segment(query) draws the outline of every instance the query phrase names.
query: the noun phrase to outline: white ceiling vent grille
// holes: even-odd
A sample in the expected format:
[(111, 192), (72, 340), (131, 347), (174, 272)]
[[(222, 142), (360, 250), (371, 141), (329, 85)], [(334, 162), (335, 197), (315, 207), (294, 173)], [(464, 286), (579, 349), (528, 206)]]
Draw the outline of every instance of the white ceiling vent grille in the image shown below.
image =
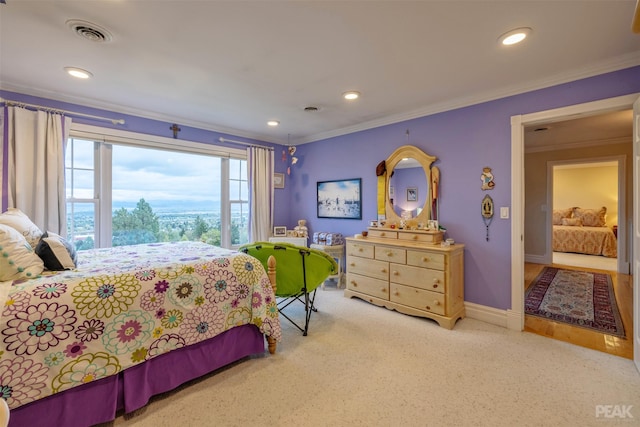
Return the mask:
[(74, 33), (83, 38), (95, 42), (102, 43), (111, 41), (113, 37), (109, 31), (95, 24), (86, 21), (78, 20), (69, 20), (65, 23)]

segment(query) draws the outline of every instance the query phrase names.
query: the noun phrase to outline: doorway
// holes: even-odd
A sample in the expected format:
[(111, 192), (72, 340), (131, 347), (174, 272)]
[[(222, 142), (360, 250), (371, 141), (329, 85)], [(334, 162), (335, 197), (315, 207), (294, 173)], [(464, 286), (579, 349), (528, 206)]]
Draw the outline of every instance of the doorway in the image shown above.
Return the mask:
[(511, 309), (507, 311), (507, 325), (510, 329), (523, 330), (525, 325), (524, 306), (525, 260), (525, 211), (531, 208), (525, 202), (525, 126), (544, 125), (565, 121), (571, 118), (587, 117), (608, 112), (630, 109), (638, 94), (625, 96), (530, 114), (523, 116), (515, 116), (511, 118), (512, 130), (512, 210), (513, 214), (512, 231), (512, 299)]

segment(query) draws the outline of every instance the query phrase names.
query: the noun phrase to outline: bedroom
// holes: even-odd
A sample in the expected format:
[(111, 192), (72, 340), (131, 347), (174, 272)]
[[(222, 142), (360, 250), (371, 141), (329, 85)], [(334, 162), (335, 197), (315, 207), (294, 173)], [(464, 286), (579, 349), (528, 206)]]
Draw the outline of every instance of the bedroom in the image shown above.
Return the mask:
[[(525, 241), (527, 269), (530, 273), (526, 285), (539, 274), (542, 265), (560, 264), (574, 267), (610, 271), (617, 302), (626, 324), (631, 323), (633, 308), (633, 295), (627, 287), (628, 255), (628, 241), (619, 241), (612, 230), (614, 225), (627, 222), (622, 218), (629, 218), (633, 197), (629, 160), (632, 156), (631, 135), (632, 120), (629, 110), (595, 115), (585, 118), (532, 126), (527, 129), (525, 164), (527, 170), (542, 171), (527, 176), (525, 192), (527, 196), (526, 233)], [(604, 334), (599, 335), (549, 321), (527, 316), (526, 329), (569, 342), (598, 347), (613, 354), (629, 357), (633, 350), (628, 339), (624, 340)], [(570, 240), (570, 244), (554, 243), (552, 231), (558, 229), (564, 233), (575, 233), (573, 228), (560, 225), (553, 225), (553, 230), (547, 224), (561, 223), (561, 218), (553, 218), (550, 212), (554, 209), (567, 210), (567, 206), (589, 208), (593, 205), (598, 212), (603, 206), (607, 206), (606, 229), (578, 227), (577, 237), (594, 230), (603, 233), (598, 235), (597, 245), (582, 246), (581, 240)], [(620, 250), (620, 273), (615, 256)], [(573, 253), (577, 251), (600, 254), (584, 255)], [(553, 252), (555, 246), (567, 252)], [(603, 249), (608, 256), (602, 256)]]
[[(616, 53), (627, 55), (597, 70), (578, 67), (582, 72), (566, 67), (549, 67), (547, 76), (552, 74), (558, 78), (543, 82), (538, 70), (546, 60), (537, 60), (520, 90), (498, 91), (504, 86), (497, 84), (488, 99), (468, 100), (468, 89), (441, 94), (440, 108), (424, 109), (417, 115), (404, 115), (396, 122), (371, 124), (344, 134), (327, 135), (313, 142), (300, 140), (281, 123), (279, 131), (261, 130), (261, 136), (248, 132), (235, 131), (237, 121), (221, 122), (229, 127), (209, 127), (189, 119), (189, 110), (180, 116), (182, 93), (168, 92), (155, 102), (159, 105), (172, 105), (170, 114), (152, 114), (155, 109), (109, 104), (105, 93), (92, 99), (81, 99), (84, 91), (96, 84), (94, 79), (80, 89), (65, 81), (61, 90), (39, 90), (36, 83), (11, 84), (6, 78), (4, 57), (1, 98), (85, 113), (126, 119), (125, 131), (172, 139), (171, 126), (177, 122), (180, 128), (178, 140), (214, 145), (221, 137), (276, 146), (275, 172), (285, 174), (284, 188), (275, 190), (274, 224), (293, 228), (300, 218), (307, 219), (310, 232), (330, 230), (350, 236), (365, 230), (369, 220), (377, 218), (375, 166), (400, 145), (411, 144), (439, 158), (437, 166), (442, 170), (440, 219), (449, 237), (466, 245), (465, 272), (465, 296), (467, 316), (506, 326), (509, 322), (509, 312), (522, 310), (511, 302), (512, 264), (518, 261), (512, 254), (516, 197), (512, 192), (513, 168), (509, 120), (514, 116), (640, 93), (640, 66), (637, 56), (636, 38), (629, 42), (625, 37), (624, 48)], [(334, 220), (317, 218), (315, 207), (315, 185), (321, 180), (362, 178), (363, 220)], [(485, 240), (487, 231), (480, 214), (480, 203), (484, 195), (478, 177), (485, 166), (492, 167), (496, 186), (490, 193), (498, 207), (512, 208), (512, 217), (504, 219), (495, 217), (489, 228), (489, 241)], [(372, 117), (358, 110), (360, 104), (343, 105), (340, 100), (326, 99), (324, 115), (303, 119), (315, 122), (336, 114), (330, 107), (339, 103), (340, 115), (356, 115), (363, 121)], [(86, 118), (74, 118), (74, 123), (103, 127), (107, 133), (124, 129), (118, 125), (98, 123)], [(281, 153), (289, 145), (296, 145), (298, 162), (293, 164), (281, 160)], [(163, 52), (165, 58), (187, 53), (168, 45)], [(195, 82), (204, 77), (202, 70), (192, 70)], [(280, 58), (280, 64), (289, 64), (294, 53)], [(99, 12), (87, 12), (86, 19), (99, 19)], [(67, 14), (57, 20), (62, 27), (65, 19), (78, 17)], [(412, 44), (407, 50), (411, 52), (422, 48)], [(139, 93), (127, 82), (123, 82), (127, 89)], [(75, 38), (75, 49), (85, 49)], [(316, 101), (304, 99), (294, 105)], [(276, 70), (288, 70), (287, 65), (282, 65)], [(231, 143), (224, 147), (243, 148)], [(573, 50), (565, 45), (561, 52)], [(467, 99), (456, 104), (455, 99)]]

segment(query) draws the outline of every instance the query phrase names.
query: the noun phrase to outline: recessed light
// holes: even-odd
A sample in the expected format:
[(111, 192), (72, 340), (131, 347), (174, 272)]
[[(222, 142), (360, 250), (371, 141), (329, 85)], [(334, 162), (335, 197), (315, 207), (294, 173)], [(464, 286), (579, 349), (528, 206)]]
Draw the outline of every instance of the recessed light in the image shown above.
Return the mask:
[(498, 38), (499, 42), (503, 45), (508, 46), (520, 43), (531, 33), (532, 29), (527, 27), (521, 27), (523, 28), (518, 28), (505, 33)]
[(83, 79), (87, 79), (93, 76), (94, 75), (90, 72), (86, 70), (80, 68), (74, 67), (64, 67), (65, 71), (70, 75), (77, 78)]
[(273, 127), (277, 126), (281, 123), (280, 122), (275, 120), (271, 120), (267, 122), (267, 125)]
[(343, 93), (343, 95), (344, 99), (349, 100), (354, 100), (359, 98), (360, 94), (359, 92), (355, 91), (350, 91)]

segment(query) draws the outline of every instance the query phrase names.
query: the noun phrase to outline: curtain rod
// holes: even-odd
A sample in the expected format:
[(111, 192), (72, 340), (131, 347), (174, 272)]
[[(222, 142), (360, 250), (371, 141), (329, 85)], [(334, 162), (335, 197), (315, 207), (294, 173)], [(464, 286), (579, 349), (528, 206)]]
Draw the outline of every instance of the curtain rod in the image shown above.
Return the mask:
[(126, 123), (124, 119), (115, 119), (99, 116), (92, 115), (65, 110), (54, 108), (33, 104), (9, 100), (4, 99), (0, 98), (0, 102), (3, 102), (7, 105), (11, 105), (21, 107), (28, 107), (51, 112), (93, 119), (112, 122), (114, 125), (118, 124), (122, 125)]
[(274, 148), (273, 147), (265, 146), (260, 144), (256, 144), (247, 142), (229, 139), (223, 137), (219, 137), (219, 142), (224, 143), (226, 142), (238, 144), (250, 146), (264, 148), (270, 150), (274, 150)]

